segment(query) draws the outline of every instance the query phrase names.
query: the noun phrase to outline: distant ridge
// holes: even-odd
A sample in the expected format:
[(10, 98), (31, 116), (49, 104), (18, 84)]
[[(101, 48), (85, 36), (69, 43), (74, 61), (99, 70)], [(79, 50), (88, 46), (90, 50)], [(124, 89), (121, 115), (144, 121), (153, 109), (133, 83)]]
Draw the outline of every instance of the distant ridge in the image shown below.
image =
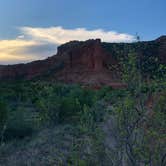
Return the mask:
[(160, 36), (160, 37), (155, 40), (161, 42), (166, 42), (166, 35), (164, 35)]

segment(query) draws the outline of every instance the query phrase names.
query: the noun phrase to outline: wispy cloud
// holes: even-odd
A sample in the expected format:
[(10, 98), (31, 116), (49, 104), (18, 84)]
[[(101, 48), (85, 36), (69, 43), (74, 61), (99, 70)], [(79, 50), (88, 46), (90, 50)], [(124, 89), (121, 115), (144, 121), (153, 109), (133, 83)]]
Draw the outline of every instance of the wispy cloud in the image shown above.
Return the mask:
[(84, 28), (70, 29), (65, 29), (61, 27), (51, 27), (47, 28), (33, 27), (23, 27), (19, 28), (21, 36), (20, 34), (16, 39), (8, 40), (0, 40), (0, 64), (11, 64), (15, 63), (26, 62), (39, 59), (42, 59), (52, 55), (56, 53), (56, 47), (61, 44), (65, 43), (72, 40), (85, 40), (95, 38), (100, 38), (102, 41), (107, 42), (131, 42), (135, 41), (135, 37), (131, 35), (123, 33), (119, 33), (114, 31), (105, 31), (101, 29), (92, 30), (88, 30)]

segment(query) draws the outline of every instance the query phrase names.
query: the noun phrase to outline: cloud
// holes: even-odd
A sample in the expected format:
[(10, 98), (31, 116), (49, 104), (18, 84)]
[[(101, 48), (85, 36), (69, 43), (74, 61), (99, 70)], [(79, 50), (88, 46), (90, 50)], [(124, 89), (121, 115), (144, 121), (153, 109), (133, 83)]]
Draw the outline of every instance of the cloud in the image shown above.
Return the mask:
[(33, 41), (28, 41), (16, 39), (14, 40), (0, 40), (0, 63), (3, 64), (7, 64), (11, 62), (11, 63), (16, 62), (16, 63), (18, 62), (22, 62), (30, 60), (32, 60), (35, 58), (31, 55), (21, 54), (20, 56), (19, 51), (20, 50), (21, 50), (27, 47), (31, 47), (32, 46), (37, 45), (37, 43)]
[(21, 27), (20, 29), (19, 27), (20, 33), (16, 39), (8, 40), (0, 40), (0, 64), (10, 64), (27, 62), (40, 59), (43, 59), (56, 53), (56, 49), (58, 45), (63, 44), (72, 40), (85, 40), (95, 38), (100, 38), (102, 41), (107, 42), (131, 42), (135, 41), (135, 37), (131, 35), (123, 33), (119, 33), (114, 31), (105, 31), (101, 29), (92, 30), (88, 30), (84, 28), (70, 29), (65, 29), (61, 27), (51, 27), (47, 28), (33, 27)]
[(56, 46), (54, 45), (47, 45), (44, 43), (38, 41), (26, 40), (19, 39), (16, 39), (12, 40), (0, 40), (0, 64), (9, 64), (22, 63), (40, 59), (43, 59), (52, 54), (56, 50)]
[(16, 38), (20, 39), (24, 39), (24, 35), (20, 35)]
[(61, 27), (40, 28), (25, 27), (20, 28), (20, 29), (26, 36), (36, 40), (41, 41), (59, 44), (63, 44), (69, 41), (74, 40), (84, 40), (98, 38), (105, 42), (131, 42), (135, 41), (135, 37), (131, 35), (123, 33), (119, 33), (114, 31), (105, 31), (101, 29), (92, 30), (88, 30), (84, 28), (70, 29), (65, 29)]

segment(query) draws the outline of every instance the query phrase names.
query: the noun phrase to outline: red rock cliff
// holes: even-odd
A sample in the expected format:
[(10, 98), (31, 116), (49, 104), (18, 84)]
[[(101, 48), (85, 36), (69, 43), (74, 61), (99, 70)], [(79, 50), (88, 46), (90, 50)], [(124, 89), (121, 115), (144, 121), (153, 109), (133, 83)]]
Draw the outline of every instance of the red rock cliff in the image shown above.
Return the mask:
[(106, 65), (109, 60), (113, 63), (111, 64), (117, 64), (118, 62), (107, 52), (102, 47), (100, 39), (95, 39), (97, 40), (89, 40), (85, 42), (83, 42), (73, 41), (59, 47), (57, 56), (61, 57), (59, 59), (63, 60), (64, 64), (65, 67), (60, 71), (55, 73), (53, 77), (60, 81), (66, 82), (70, 82), (88, 84), (103, 85), (107, 85), (113, 81), (113, 73), (107, 69)]

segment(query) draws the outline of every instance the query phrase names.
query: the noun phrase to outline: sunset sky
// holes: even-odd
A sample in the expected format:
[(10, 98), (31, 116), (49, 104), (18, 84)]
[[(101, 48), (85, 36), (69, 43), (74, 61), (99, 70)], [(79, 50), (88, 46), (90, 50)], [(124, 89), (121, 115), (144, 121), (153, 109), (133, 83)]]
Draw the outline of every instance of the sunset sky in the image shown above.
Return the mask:
[(104, 41), (109, 42), (134, 42), (136, 33), (140, 34), (141, 40), (152, 40), (162, 35), (166, 34), (166, 0), (0, 0), (0, 64), (12, 64), (33, 61), (31, 60), (43, 59), (56, 53), (57, 46), (71, 40), (86, 40), (92, 38), (100, 38)]

